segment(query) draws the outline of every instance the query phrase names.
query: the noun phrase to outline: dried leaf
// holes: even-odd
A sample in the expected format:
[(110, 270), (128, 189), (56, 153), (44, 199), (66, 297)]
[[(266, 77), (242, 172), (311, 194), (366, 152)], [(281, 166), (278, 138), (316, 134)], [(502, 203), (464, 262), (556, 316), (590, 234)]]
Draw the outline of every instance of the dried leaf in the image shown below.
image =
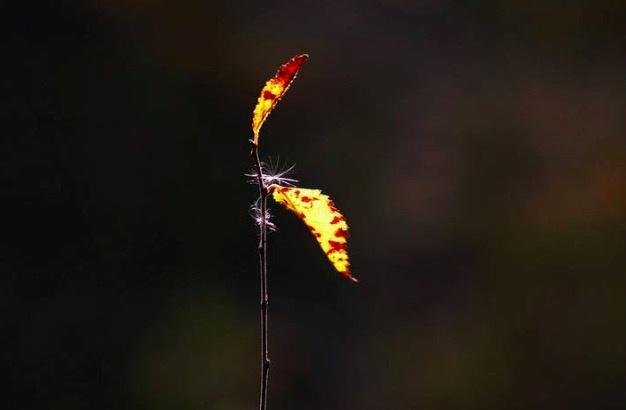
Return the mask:
[(348, 227), (344, 217), (336, 207), (330, 198), (319, 190), (294, 187), (286, 187), (272, 184), (269, 188), (275, 201), (283, 205), (297, 215), (307, 226), (336, 270), (346, 278), (358, 282), (351, 274), (349, 258), (347, 251)]
[(268, 116), (289, 88), (296, 76), (300, 68), (308, 58), (308, 53), (295, 56), (286, 63), (281, 65), (274, 77), (267, 81), (259, 97), (253, 112), (252, 127), (254, 137), (253, 143), (258, 146), (259, 140), (259, 133), (262, 126)]

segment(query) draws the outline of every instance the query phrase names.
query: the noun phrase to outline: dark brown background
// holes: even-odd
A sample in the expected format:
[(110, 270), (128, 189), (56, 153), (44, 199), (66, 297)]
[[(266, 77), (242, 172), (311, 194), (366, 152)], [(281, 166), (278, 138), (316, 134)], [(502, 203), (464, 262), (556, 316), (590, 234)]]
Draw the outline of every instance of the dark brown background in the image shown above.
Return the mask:
[(243, 2), (86, 0), (82, 2), (7, 2), (0, 6), (0, 68), (1, 212), (0, 229), (0, 374), (9, 391), (1, 396), (3, 409), (255, 409), (258, 377), (256, 234), (247, 210), (257, 191), (246, 182), (251, 109), (265, 80), (288, 58), (303, 51), (312, 55), (291, 90), (263, 129), (263, 156), (293, 164), (303, 186), (324, 188), (348, 217), (352, 229), (351, 254), (358, 287), (338, 277), (299, 220), (281, 209), (274, 209), (279, 230), (270, 237), (271, 342), (270, 409), (614, 409), (626, 407), (626, 118), (626, 2), (605, 0), (461, 1), (444, 0)]

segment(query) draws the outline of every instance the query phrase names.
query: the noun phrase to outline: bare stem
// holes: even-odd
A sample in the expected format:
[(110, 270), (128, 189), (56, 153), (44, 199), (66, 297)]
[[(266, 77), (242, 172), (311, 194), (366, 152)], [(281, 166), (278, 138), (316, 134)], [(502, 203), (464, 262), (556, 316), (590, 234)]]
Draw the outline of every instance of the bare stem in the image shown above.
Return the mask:
[(267, 393), (270, 364), (268, 344), (268, 300), (267, 277), (267, 203), (268, 191), (263, 179), (263, 172), (259, 156), (258, 145), (253, 144), (251, 154), (257, 176), (258, 185), (260, 196), (260, 210), (261, 216), (259, 226), (260, 231), (258, 248), (260, 267), (260, 339), (261, 361), (260, 391), (259, 402), (259, 410), (266, 410), (267, 406)]

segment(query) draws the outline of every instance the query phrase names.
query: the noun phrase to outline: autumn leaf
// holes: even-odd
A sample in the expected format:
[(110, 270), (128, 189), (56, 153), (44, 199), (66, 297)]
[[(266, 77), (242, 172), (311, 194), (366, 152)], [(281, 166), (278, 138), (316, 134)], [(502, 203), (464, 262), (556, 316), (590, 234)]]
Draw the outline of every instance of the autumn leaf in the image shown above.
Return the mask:
[(301, 67), (308, 58), (308, 53), (295, 56), (286, 63), (280, 66), (274, 77), (267, 81), (261, 92), (253, 112), (252, 127), (254, 136), (253, 143), (258, 146), (259, 140), (259, 133), (262, 126), (268, 116), (289, 88)]
[(344, 277), (358, 283), (358, 280), (351, 275), (349, 258), (347, 252), (348, 226), (344, 217), (336, 207), (330, 198), (317, 189), (309, 189), (294, 187), (286, 187), (273, 184), (269, 186), (273, 199), (295, 213), (307, 226), (318, 242), (324, 252), (337, 271)]

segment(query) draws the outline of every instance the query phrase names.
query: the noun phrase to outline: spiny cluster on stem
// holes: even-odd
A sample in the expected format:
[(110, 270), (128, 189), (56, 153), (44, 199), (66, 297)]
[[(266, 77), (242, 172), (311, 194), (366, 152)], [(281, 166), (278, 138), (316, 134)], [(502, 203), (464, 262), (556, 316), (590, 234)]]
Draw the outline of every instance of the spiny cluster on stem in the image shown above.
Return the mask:
[[(259, 176), (265, 191), (269, 193), (269, 188), (271, 185), (292, 186), (298, 182), (298, 180), (290, 176), (296, 165), (292, 165), (281, 169), (278, 159), (276, 162), (272, 162), (266, 163), (261, 161), (260, 166), (261, 174), (256, 170), (256, 166), (249, 172), (244, 174), (248, 179), (249, 184), (259, 185)], [(260, 227), (263, 220), (270, 231), (276, 231), (276, 226), (271, 220), (272, 214), (266, 205), (264, 214), (261, 209), (261, 204), (262, 198), (261, 195), (254, 201), (250, 207), (250, 213), (257, 226)]]

